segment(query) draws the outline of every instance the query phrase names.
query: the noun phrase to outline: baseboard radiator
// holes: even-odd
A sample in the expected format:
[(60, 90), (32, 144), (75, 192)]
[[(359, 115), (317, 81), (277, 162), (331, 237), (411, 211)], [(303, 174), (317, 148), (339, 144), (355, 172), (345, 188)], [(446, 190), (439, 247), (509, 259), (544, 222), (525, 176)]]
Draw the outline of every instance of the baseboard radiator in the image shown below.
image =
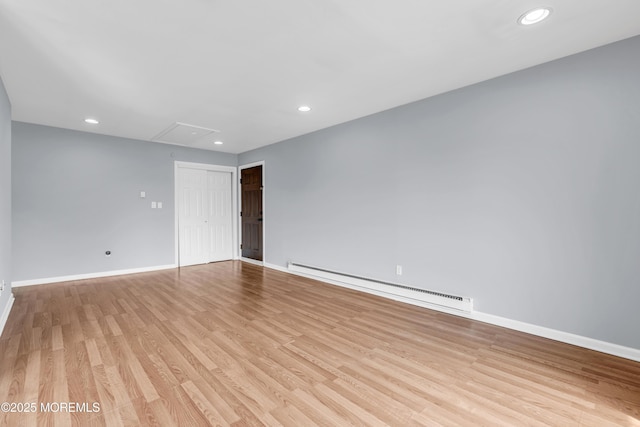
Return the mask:
[(400, 284), (377, 280), (301, 264), (289, 262), (288, 267), (289, 271), (305, 276), (319, 279), (331, 283), (370, 292), (379, 295), (401, 300), (410, 300), (408, 302), (418, 302), (425, 306), (432, 305), (467, 312), (473, 312), (473, 302), (472, 298), (446, 294), (444, 293), (416, 288)]

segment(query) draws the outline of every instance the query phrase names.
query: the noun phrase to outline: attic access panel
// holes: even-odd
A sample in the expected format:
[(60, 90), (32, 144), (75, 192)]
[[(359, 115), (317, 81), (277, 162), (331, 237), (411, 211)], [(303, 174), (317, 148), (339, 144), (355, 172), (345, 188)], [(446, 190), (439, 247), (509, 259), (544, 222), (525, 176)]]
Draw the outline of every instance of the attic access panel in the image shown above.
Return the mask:
[(160, 133), (151, 139), (152, 141), (173, 144), (190, 146), (199, 140), (214, 133), (218, 133), (219, 130), (207, 128), (180, 122), (176, 122)]

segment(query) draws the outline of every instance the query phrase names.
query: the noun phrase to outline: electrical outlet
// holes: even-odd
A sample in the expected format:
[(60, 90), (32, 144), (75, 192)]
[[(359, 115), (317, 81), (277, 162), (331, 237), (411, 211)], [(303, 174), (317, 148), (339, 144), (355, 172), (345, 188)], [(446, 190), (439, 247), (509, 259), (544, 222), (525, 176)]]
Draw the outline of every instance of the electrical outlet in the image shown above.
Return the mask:
[(401, 274), (402, 276), (402, 265), (396, 265), (396, 275), (400, 276)]

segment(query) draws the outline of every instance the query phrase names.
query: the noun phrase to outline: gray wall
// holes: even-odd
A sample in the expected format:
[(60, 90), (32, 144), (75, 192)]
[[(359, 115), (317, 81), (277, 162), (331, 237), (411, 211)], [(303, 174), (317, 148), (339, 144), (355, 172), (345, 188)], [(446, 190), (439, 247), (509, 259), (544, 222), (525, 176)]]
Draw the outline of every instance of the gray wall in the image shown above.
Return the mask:
[[(29, 124), (13, 122), (13, 226), (14, 240), (13, 251), (14, 281), (37, 279), (99, 272), (174, 264), (174, 160), (234, 166), (238, 163), (236, 155), (187, 148)], [(163, 209), (151, 209), (151, 201), (163, 201)], [(146, 199), (139, 198), (140, 191), (146, 191)], [(105, 256), (106, 249), (113, 251), (110, 257)]]
[(12, 168), (11, 159), (11, 106), (2, 81), (0, 77), (0, 280), (5, 280), (6, 284), (5, 289), (0, 297), (0, 316), (2, 315), (11, 295), (12, 268), (11, 264), (12, 244), (11, 213), (11, 172)]
[[(287, 260), (472, 297), (479, 311), (640, 349), (640, 309), (640, 190), (640, 37), (636, 37), (324, 130), (239, 155), (239, 164), (266, 160), (266, 262), (285, 267)], [(395, 277), (395, 264), (404, 266), (404, 276)]]

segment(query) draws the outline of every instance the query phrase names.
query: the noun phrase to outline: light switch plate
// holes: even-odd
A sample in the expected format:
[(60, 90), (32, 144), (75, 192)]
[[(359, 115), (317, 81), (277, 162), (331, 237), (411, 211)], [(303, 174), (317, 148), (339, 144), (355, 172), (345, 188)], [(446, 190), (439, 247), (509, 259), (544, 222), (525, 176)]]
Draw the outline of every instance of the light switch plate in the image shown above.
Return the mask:
[(157, 203), (154, 201), (151, 202), (151, 207), (152, 209), (156, 209), (157, 207)]

